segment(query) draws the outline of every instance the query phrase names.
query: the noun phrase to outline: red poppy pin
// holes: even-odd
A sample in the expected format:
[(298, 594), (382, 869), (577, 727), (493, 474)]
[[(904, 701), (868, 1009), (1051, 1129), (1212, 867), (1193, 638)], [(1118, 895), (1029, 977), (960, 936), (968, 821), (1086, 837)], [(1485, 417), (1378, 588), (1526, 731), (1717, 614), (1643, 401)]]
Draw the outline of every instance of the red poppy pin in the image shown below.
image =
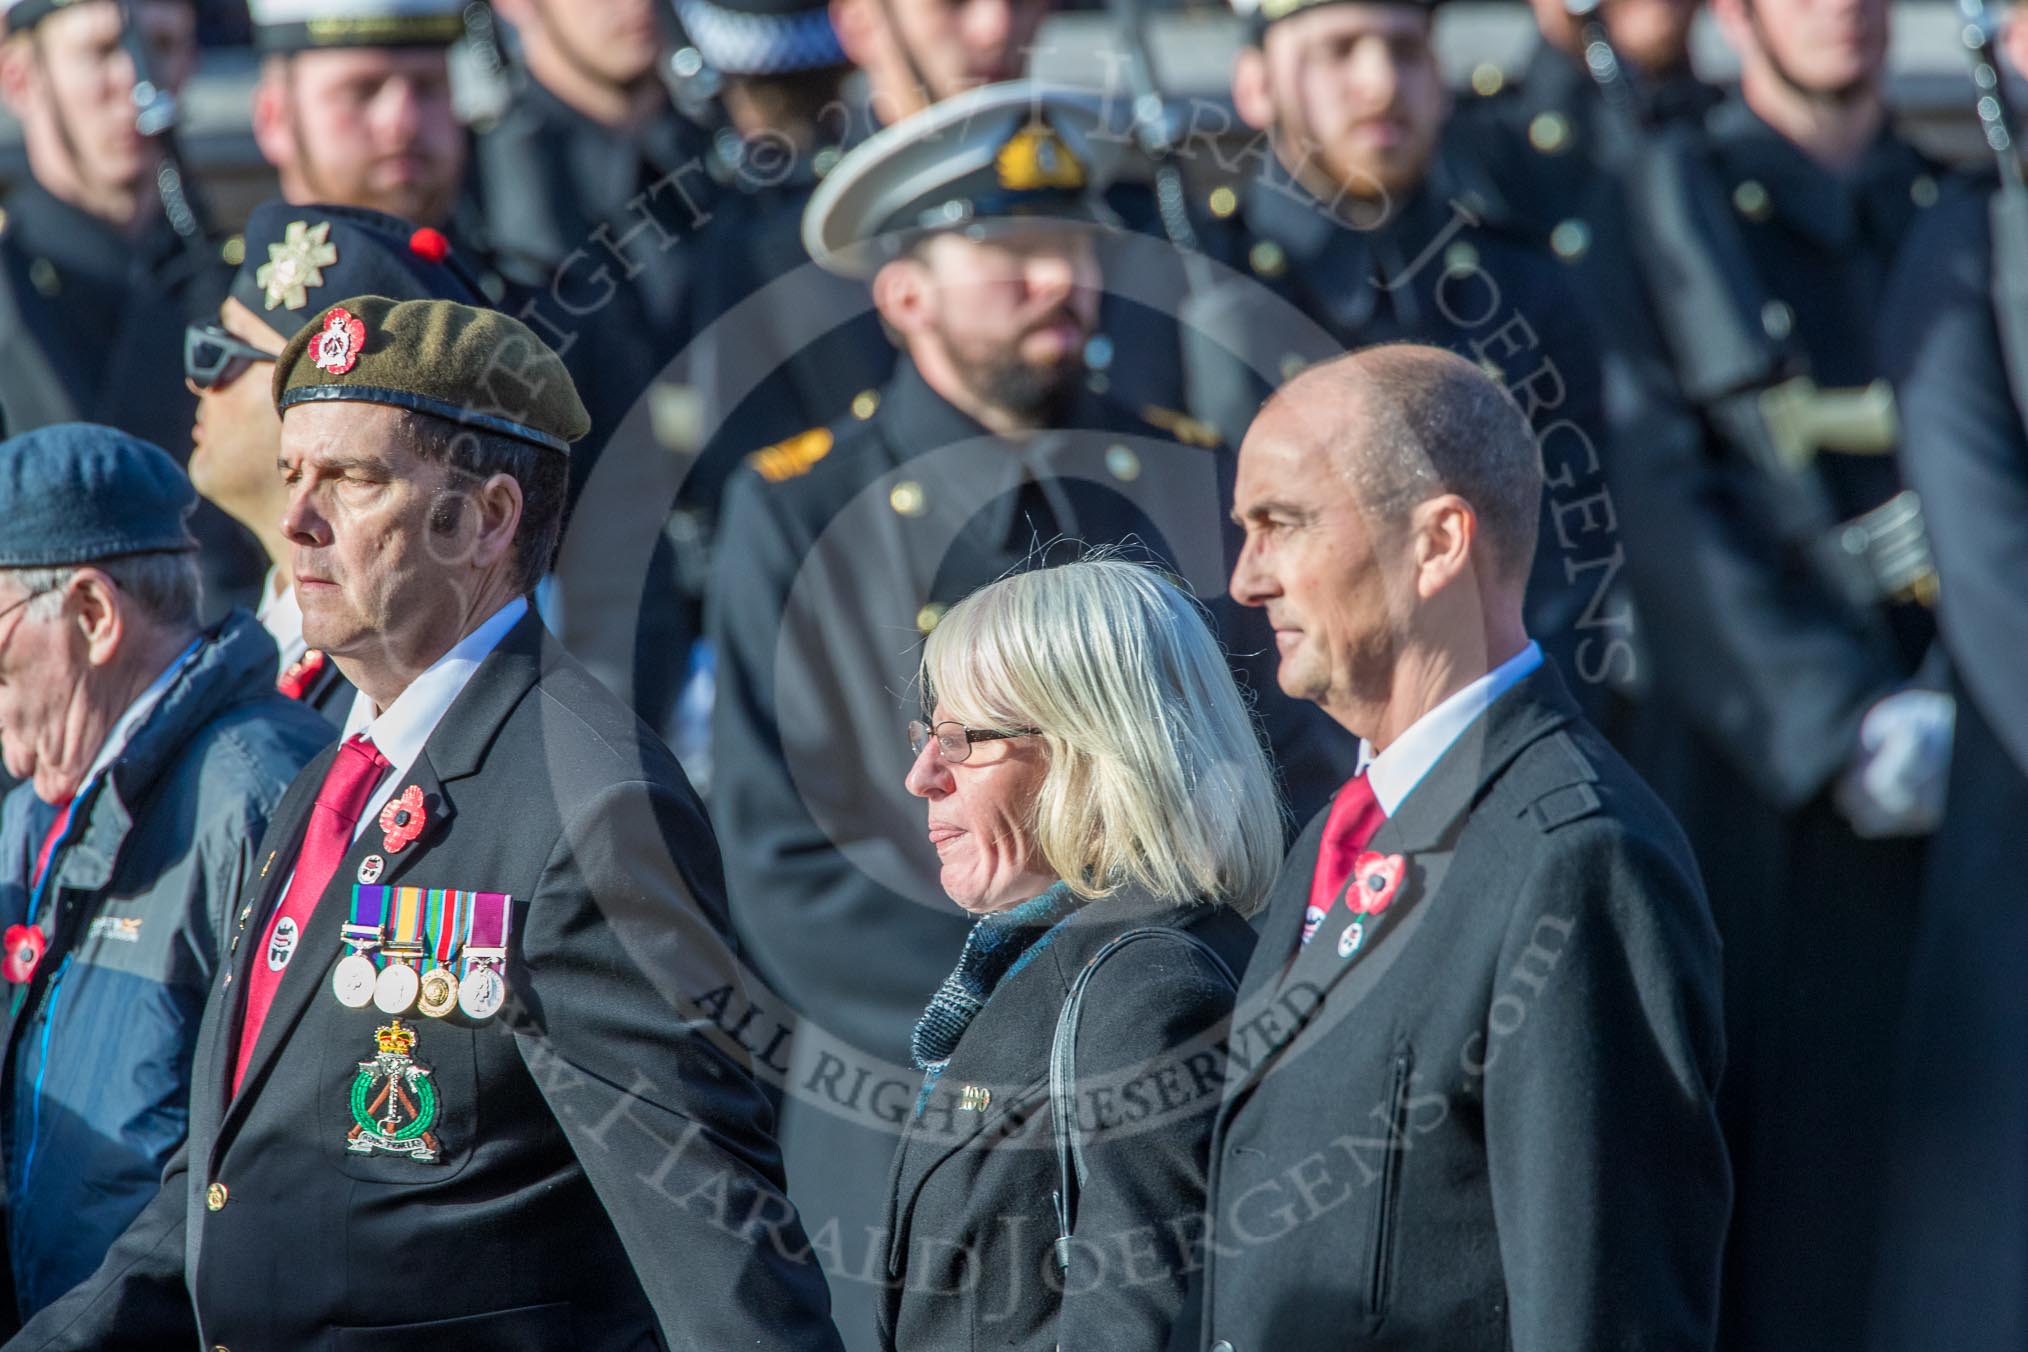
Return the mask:
[(283, 672), (277, 683), (278, 691), (293, 700), (301, 700), (327, 664), (327, 657), (321, 650), (309, 649)]
[(4, 960), (0, 960), (0, 973), (7, 981), (19, 984), (27, 982), (32, 976), (46, 949), (46, 938), (39, 926), (17, 924), (7, 927), (4, 937)]
[(1357, 913), (1377, 915), (1387, 910), (1399, 889), (1405, 873), (1405, 857), (1399, 854), (1384, 855), (1366, 850), (1357, 857), (1353, 872), (1354, 883), (1348, 894), (1348, 908)]
[(365, 323), (342, 307), (336, 307), (327, 314), (322, 329), (311, 341), (312, 360), (315, 366), (334, 375), (342, 375), (352, 370), (357, 363), (366, 338)]
[(442, 263), (452, 251), (449, 240), (442, 232), (430, 227), (422, 227), (415, 230), (410, 237), (409, 246), (413, 253), (431, 263)]
[(420, 836), (426, 824), (422, 792), (419, 786), (412, 784), (403, 789), (398, 797), (391, 799), (384, 805), (379, 818), (379, 825), (384, 834), (383, 847), (390, 854), (397, 853)]

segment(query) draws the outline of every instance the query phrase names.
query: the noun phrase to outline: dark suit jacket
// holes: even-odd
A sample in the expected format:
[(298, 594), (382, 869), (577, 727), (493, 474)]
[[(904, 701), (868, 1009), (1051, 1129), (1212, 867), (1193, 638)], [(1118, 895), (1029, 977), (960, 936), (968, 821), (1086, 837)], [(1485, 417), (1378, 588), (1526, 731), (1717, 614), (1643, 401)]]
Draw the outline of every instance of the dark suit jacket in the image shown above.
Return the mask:
[(1712, 1102), (1722, 1063), (1717, 940), (1685, 841), (1660, 804), (1576, 712), (1551, 666), (1504, 694), (1440, 760), (1371, 841), (1373, 850), (1404, 855), (1408, 869), (1396, 898), (1348, 961), (1336, 958), (1341, 909), (1283, 976), (1298, 937), (1323, 825), (1319, 815), (1291, 854), (1233, 1016), (1228, 1090), (1213, 1140), (1199, 1327), (1177, 1346), (1243, 1351), (1440, 1349), (1444, 1352), (1611, 1352), (1712, 1348), (1731, 1177)]
[(2028, 1127), (2028, 1061), (2019, 1038), (2028, 1010), (2019, 957), (2028, 939), (2028, 697), (2020, 666), (2028, 644), (2028, 603), (2021, 586), (2028, 560), (2028, 427), (2010, 391), (1995, 314), (1989, 184), (1946, 197), (1912, 235), (1888, 302), (1882, 357), (1896, 383), (1905, 434), (1901, 464), (1931, 523), (1943, 639), (1952, 663), (1957, 714), (1946, 814), (1930, 855), (1928, 885), (1900, 937), (1911, 948), (1908, 1015), (1897, 1039), (1897, 1106), (1881, 1274), (1873, 1346), (1885, 1352), (1996, 1352), (2028, 1345), (2028, 1158), (2020, 1146)]
[[(834, 1348), (824, 1283), (786, 1201), (767, 1108), (738, 1052), (720, 1038), (697, 998), (738, 979), (726, 943), (718, 858), (699, 804), (667, 750), (549, 638), (531, 613), (480, 666), (402, 780), (423, 790), (425, 833), (396, 853), (369, 823), (314, 911), (264, 1024), (241, 1092), (227, 1104), (245, 981), (333, 753), (312, 762), (279, 805), (261, 849), (262, 875), (241, 911), (228, 974), (208, 1004), (196, 1047), (188, 1147), (170, 1166), (163, 1188), (91, 1279), (28, 1326), (21, 1348), (220, 1346), (250, 1349), (653, 1348), (656, 1329), (673, 1349)], [(385, 856), (382, 884), (503, 891), (514, 897), (507, 1008), (489, 1020), (410, 1018), (440, 1098), (440, 1163), (346, 1151), (349, 1088), (387, 1016), (340, 1005), (329, 988), (356, 870), (369, 852)]]
[(1107, 941), (1142, 924), (1188, 929), (1239, 972), (1253, 947), (1253, 934), (1240, 915), (1225, 906), (1176, 907), (1132, 891), (1090, 902), (1003, 981), (971, 1023), (927, 1099), (904, 1130), (889, 1180), (887, 1275), (880, 1312), (882, 1345), (904, 1351), (959, 1348), (1155, 1350), (1164, 1346), (1185, 1294), (1186, 1272), (1163, 1252), (1175, 1227), (1201, 1218), (1206, 1144), (1218, 1094), (1215, 1050), (1232, 1007), (1233, 991), (1198, 952), (1166, 940), (1136, 941), (1109, 957), (1087, 989), (1077, 1037), (1077, 1105), (1088, 1173), (1076, 1208), (1072, 1268), (1061, 1274), (1054, 1259), (1056, 1159), (1052, 1143), (1049, 1053), (1060, 1009), (1080, 970)]

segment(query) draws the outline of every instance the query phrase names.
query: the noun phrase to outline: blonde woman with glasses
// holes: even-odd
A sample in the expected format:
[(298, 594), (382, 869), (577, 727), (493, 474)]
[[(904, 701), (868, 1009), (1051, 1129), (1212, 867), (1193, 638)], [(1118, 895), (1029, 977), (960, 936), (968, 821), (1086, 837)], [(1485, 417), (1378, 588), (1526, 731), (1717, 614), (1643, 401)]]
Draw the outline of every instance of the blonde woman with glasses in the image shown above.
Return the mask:
[(925, 719), (910, 725), (909, 790), (922, 799), (946, 894), (977, 920), (955, 968), (932, 997), (911, 1044), (925, 1082), (902, 1136), (890, 1181), (889, 1272), (881, 1310), (882, 1345), (905, 1352), (947, 1348), (1160, 1349), (1182, 1303), (1192, 1244), (1201, 1238), (1205, 1156), (1234, 984), (1254, 941), (1245, 919), (1267, 893), (1281, 856), (1283, 814), (1253, 719), (1195, 602), (1156, 570), (1119, 560), (1092, 560), (1008, 576), (953, 607), (929, 639), (920, 673)]

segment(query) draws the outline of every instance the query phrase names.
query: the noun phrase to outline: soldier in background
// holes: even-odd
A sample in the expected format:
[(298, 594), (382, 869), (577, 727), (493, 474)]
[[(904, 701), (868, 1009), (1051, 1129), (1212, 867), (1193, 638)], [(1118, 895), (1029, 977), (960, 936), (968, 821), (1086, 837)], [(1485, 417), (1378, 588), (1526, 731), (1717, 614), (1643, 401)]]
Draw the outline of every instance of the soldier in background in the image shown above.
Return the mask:
[(263, 57), (252, 109), (252, 131), (263, 158), (276, 169), (282, 196), (293, 203), (326, 203), (365, 207), (436, 228), (448, 227), (466, 163), (466, 135), (452, 108), (447, 48), (465, 32), (459, 5), (450, 0), (252, 0), (256, 45)]
[[(1345, 4), (1331, 0), (1270, 0), (1251, 14), (1250, 39), (1235, 64), (1232, 97), (1242, 120), (1258, 131), (1245, 180), (1211, 192), (1201, 228), (1205, 251), (1240, 275), (1220, 290), (1226, 299), (1215, 317), (1190, 313), (1192, 407), (1233, 438), (1273, 386), (1340, 350), (1396, 340), (1443, 346), (1495, 369), (1529, 417), (1542, 443), (1550, 487), (1529, 596), (1529, 626), (1591, 713), (1601, 706), (1627, 636), (1627, 620), (1608, 595), (1618, 566), (1609, 504), (1598, 503), (1604, 448), (1596, 346), (1569, 284), (1568, 267), (1496, 216), (1471, 167), (1440, 153), (1450, 103), (1431, 43), (1432, 6), (1413, 0)], [(1204, 332), (1231, 354), (1206, 364)]]
[(861, 119), (849, 140), (859, 140), (876, 127), (888, 125), (969, 88), (1014, 79), (1022, 73), (1040, 27), (1050, 8), (1050, 0), (830, 0), (831, 18), (846, 54), (865, 77), (859, 95)]
[[(84, 420), (115, 426), (162, 447), (185, 446), (193, 404), (181, 386), (176, 337), (187, 321), (216, 307), (228, 273), (215, 252), (186, 244), (170, 226), (153, 183), (160, 151), (137, 131), (131, 41), (145, 45), (155, 81), (179, 89), (195, 64), (194, 14), (188, 0), (140, 0), (132, 8), (133, 35), (124, 30), (121, 8), (109, 0), (59, 5), (52, 0), (0, 0), (0, 99), (20, 122), (29, 173), (0, 201), (0, 423), (10, 435), (58, 422)], [(235, 525), (205, 507), (191, 525), (204, 548), (205, 615), (220, 617), (235, 601), (251, 601), (259, 576), (258, 552)]]
[(1924, 838), (1938, 820), (1951, 734), (1952, 701), (1921, 674), (1935, 630), (1925, 600), (1935, 593), (1920, 516), (1897, 471), (1895, 410), (1877, 358), (1884, 281), (1912, 226), (1938, 194), (1938, 168), (1892, 131), (1882, 93), (1889, 24), (1885, 0), (1716, 0), (1715, 16), (1741, 58), (1741, 88), (1696, 132), (1664, 133), (1629, 182), (1628, 205), (1645, 291), (1624, 303), (1657, 318), (1672, 380), (1627, 414), (1644, 435), (1607, 466), (1652, 660), (1656, 707), (1673, 738), (1640, 758), (1696, 845), (1725, 946), (1729, 1065), (1721, 1100), (1737, 1182), (1722, 1345), (1748, 1352), (1848, 1348), (1858, 1343), (1873, 1283), (1883, 1174), (1896, 1147), (1886, 1123), (1892, 1063), (1885, 1043), (1906, 1012), (1910, 913), (1921, 891)]
[[(1614, 130), (1599, 123), (1610, 115), (1583, 60), (1583, 38), (1565, 0), (1531, 0), (1540, 38), (1517, 77), (1507, 77), (1496, 66), (1482, 66), (1471, 74), (1475, 98), (1465, 100), (1449, 133), (1453, 146), (1473, 158), (1491, 180), (1505, 209), (1541, 244), (1575, 250), (1584, 231), (1596, 229), (1601, 205), (1601, 174), (1610, 172)], [(1635, 117), (1647, 126), (1697, 123), (1721, 97), (1720, 90), (1698, 79), (1690, 64), (1689, 38), (1700, 0), (1606, 0), (1597, 11), (1620, 62)]]
[(371, 710), (357, 706), (354, 689), (325, 653), (308, 647), (293, 582), (292, 550), (282, 525), (290, 494), (279, 470), (280, 427), (271, 392), (274, 359), (326, 297), (367, 293), (399, 300), (437, 298), (479, 305), (479, 280), (464, 267), (440, 232), (365, 209), (321, 205), (295, 206), (273, 199), (254, 208), (243, 233), (247, 252), (214, 321), (190, 325), (184, 345), (185, 380), (199, 398), (188, 471), (198, 491), (258, 538), (270, 564), (255, 615), (278, 647), (278, 688), (348, 733), (363, 725)]
[(507, 0), (498, 7), (518, 40), (510, 103), (497, 120), (476, 135), (466, 206), (484, 225), (490, 256), (513, 283), (536, 300), (551, 344), (562, 352), (595, 420), (592, 440), (572, 465), (573, 491), (581, 489), (607, 433), (689, 335), (689, 291), (696, 273), (694, 232), (706, 220), (716, 189), (705, 170), (705, 130), (678, 110), (660, 73), (670, 49), (654, 0)]
[[(2028, 544), (2028, 345), (2017, 290), (2028, 261), (2020, 234), (1994, 230), (1995, 205), (2021, 210), (2028, 189), (1980, 184), (1949, 193), (1910, 234), (1886, 303), (1882, 361), (1895, 382), (1904, 428), (1902, 471), (1934, 522), (1940, 632), (1950, 656), (1957, 716), (1945, 815), (1934, 840), (1924, 898), (1905, 934), (1911, 952), (1909, 1010), (1893, 1042), (1898, 1073), (1883, 1253), (1871, 1348), (1881, 1352), (2001, 1352), (2028, 1344), (2028, 1154), (2028, 1075), (2019, 1034), (2028, 1023), (2028, 991), (2018, 961), (2028, 939), (2028, 714), (2020, 663), (2028, 648), (2028, 596), (2021, 587)], [(2028, 30), (2016, 21), (2009, 34), (2018, 55)]]

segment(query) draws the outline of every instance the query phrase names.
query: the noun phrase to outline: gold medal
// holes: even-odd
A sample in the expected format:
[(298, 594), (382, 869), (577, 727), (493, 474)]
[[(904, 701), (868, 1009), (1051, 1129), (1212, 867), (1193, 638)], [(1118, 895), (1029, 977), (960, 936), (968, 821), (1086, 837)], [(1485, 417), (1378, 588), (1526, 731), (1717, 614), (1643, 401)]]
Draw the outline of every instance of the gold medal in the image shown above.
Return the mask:
[(459, 983), (447, 967), (435, 966), (421, 976), (418, 1008), (425, 1016), (442, 1018), (457, 1007), (459, 999)]

